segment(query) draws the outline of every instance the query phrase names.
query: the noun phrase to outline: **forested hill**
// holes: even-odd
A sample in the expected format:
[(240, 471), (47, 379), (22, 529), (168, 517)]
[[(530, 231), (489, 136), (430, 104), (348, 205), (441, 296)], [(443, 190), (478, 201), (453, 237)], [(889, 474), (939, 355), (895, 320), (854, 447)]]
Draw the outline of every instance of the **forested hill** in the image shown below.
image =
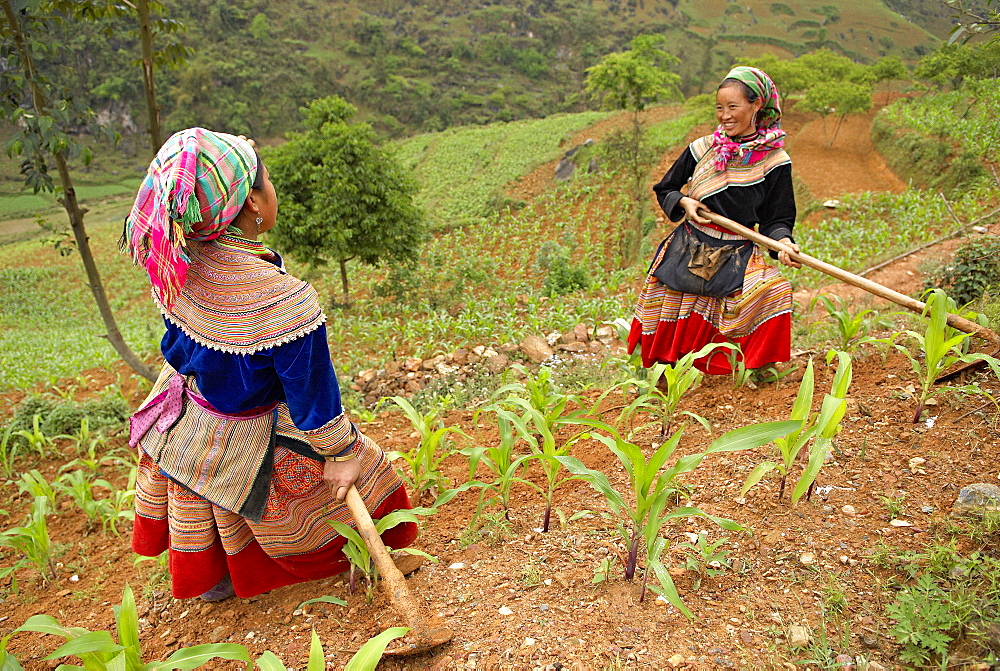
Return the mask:
[[(180, 39), (196, 51), (178, 70), (161, 72), (158, 86), (167, 130), (198, 124), (261, 136), (278, 136), (296, 127), (299, 107), (313, 98), (339, 93), (361, 109), (363, 117), (388, 135), (401, 135), (455, 125), (540, 116), (594, 106), (580, 94), (584, 71), (608, 52), (624, 49), (634, 35), (651, 32), (666, 35), (670, 51), (679, 56), (685, 95), (707, 90), (739, 55), (756, 56), (765, 50), (791, 56), (824, 46), (864, 62), (892, 53), (911, 63), (930, 50), (947, 34), (948, 18), (931, 14), (921, 3), (935, 0), (690, 0), (394, 0), (163, 0), (163, 17), (182, 21), (188, 28)], [(141, 128), (144, 113), (136, 36), (128, 19), (108, 23), (66, 24), (61, 35), (48, 36), (72, 47), (61, 58), (65, 67), (59, 77), (97, 110), (113, 110), (118, 118), (133, 117)], [(900, 14), (928, 13), (925, 25), (938, 33), (937, 37)]]

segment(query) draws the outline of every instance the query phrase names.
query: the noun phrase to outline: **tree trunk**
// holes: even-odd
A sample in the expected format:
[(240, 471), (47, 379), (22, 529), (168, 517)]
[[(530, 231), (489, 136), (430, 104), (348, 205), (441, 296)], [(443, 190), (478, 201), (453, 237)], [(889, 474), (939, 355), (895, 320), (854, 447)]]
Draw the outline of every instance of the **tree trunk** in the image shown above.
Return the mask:
[(826, 148), (831, 148), (836, 139), (838, 135), (845, 118), (846, 118), (846, 114), (840, 116), (836, 125), (832, 136), (826, 145)]
[(58, 153), (54, 157), (57, 165), (64, 194), (60, 200), (68, 214), (78, 250), (86, 272), (88, 283), (107, 331), (106, 337), (116, 351), (130, 368), (151, 381), (156, 381), (157, 374), (131, 350), (120, 332), (103, 287), (97, 266), (89, 246), (89, 238), (84, 227), (84, 215), (86, 211), (79, 206), (64, 154)]
[(148, 0), (136, 0), (136, 6), (139, 17), (142, 57), (143, 81), (148, 121), (147, 128), (153, 152), (157, 152), (163, 143), (159, 121), (159, 108), (156, 101), (154, 81), (154, 72), (152, 38), (149, 20), (149, 13)]
[(350, 307), (348, 278), (346, 265), (349, 259), (340, 259), (339, 262), (342, 287), (342, 303), (345, 308)]
[[(64, 152), (53, 153), (59, 174), (64, 196), (59, 200), (67, 212), (81, 258), (87, 274), (88, 282), (108, 332), (106, 336), (116, 351), (133, 370), (154, 382), (157, 375), (132, 352), (122, 337), (106, 297), (97, 267), (89, 246), (89, 240), (84, 227), (84, 210), (79, 206)], [(45, 109), (47, 105), (44, 94), (37, 81), (37, 74), (29, 48), (21, 31), (20, 24), (9, 0), (0, 0), (0, 5), (13, 33), (16, 44), (23, 60), (28, 82), (31, 87), (33, 106), (37, 117), (47, 116)]]

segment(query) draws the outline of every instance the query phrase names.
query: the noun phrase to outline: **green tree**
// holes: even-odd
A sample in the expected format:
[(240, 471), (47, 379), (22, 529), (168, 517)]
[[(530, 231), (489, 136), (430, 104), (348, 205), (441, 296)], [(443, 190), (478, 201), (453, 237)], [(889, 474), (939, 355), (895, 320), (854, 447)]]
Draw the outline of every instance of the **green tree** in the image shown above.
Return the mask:
[[(167, 8), (158, 0), (87, 0), (78, 6), (78, 16), (91, 16), (95, 18), (124, 17), (136, 20), (136, 29), (130, 33), (138, 36), (142, 55), (138, 63), (143, 73), (143, 90), (147, 115), (147, 131), (154, 154), (164, 142), (160, 122), (160, 107), (157, 101), (155, 82), (155, 69), (163, 67), (175, 69), (183, 65), (194, 52), (191, 48), (179, 43), (178, 36), (186, 29), (181, 22), (163, 16)], [(162, 46), (155, 51), (153, 45), (155, 37), (161, 37)], [(109, 25), (104, 31), (109, 35), (113, 32)]]
[(620, 240), (621, 266), (626, 267), (634, 263), (640, 250), (642, 241), (652, 227), (645, 215), (648, 198), (646, 183), (649, 170), (655, 159), (655, 153), (650, 150), (640, 115), (647, 105), (671, 97), (682, 98), (679, 90), (680, 76), (666, 69), (679, 63), (679, 59), (661, 49), (666, 39), (658, 35), (639, 35), (633, 39), (629, 51), (609, 53), (597, 64), (587, 69), (585, 92), (601, 100), (605, 108), (631, 111), (632, 115), (632, 127), (609, 138), (608, 143), (620, 172), (624, 173), (630, 198), (622, 220), (622, 234)]
[(390, 153), (375, 145), (376, 135), (367, 123), (348, 123), (358, 110), (341, 98), (335, 96), (316, 100), (303, 109), (305, 132), (292, 134), (288, 142), (266, 152), (265, 161), (281, 202), (281, 223), (273, 232), (275, 243), (312, 269), (334, 261), (339, 263), (345, 307), (350, 304), (346, 263), (356, 258), (369, 265), (412, 263), (417, 258), (419, 246), (427, 234), (423, 214), (413, 201), (417, 186)]
[(822, 82), (858, 81), (864, 78), (865, 72), (865, 67), (855, 63), (848, 58), (834, 52), (829, 49), (824, 48), (802, 55), (795, 61), (810, 71), (809, 77), (814, 84)]
[(752, 66), (764, 71), (771, 77), (777, 87), (781, 97), (780, 104), (784, 110), (789, 95), (802, 92), (809, 88), (814, 82), (814, 74), (810, 68), (798, 59), (779, 59), (773, 54), (769, 53), (741, 64)]
[(897, 56), (886, 56), (868, 67), (870, 78), (876, 85), (882, 82), (886, 82), (886, 105), (889, 105), (892, 81), (907, 79), (909, 74), (903, 62)]
[(914, 71), (915, 77), (941, 84), (948, 84), (955, 89), (961, 88), (964, 79), (996, 79), (1000, 70), (1000, 43), (993, 42), (984, 45), (947, 44), (921, 59)]
[[(801, 103), (804, 109), (818, 113), (822, 117), (826, 149), (831, 148), (847, 115), (868, 112), (873, 106), (871, 86), (847, 81), (820, 82), (807, 91)], [(832, 134), (828, 132), (827, 119), (830, 115), (837, 118)]]
[[(94, 123), (94, 112), (76, 102), (71, 92), (61, 90), (37, 70), (34, 53), (38, 49), (57, 50), (60, 45), (45, 41), (55, 23), (69, 17), (81, 17), (85, 11), (95, 9), (90, 0), (0, 0), (0, 6), (5, 20), (0, 23), (0, 51), (5, 57), (5, 72), (0, 81), (0, 118), (18, 127), (7, 145), (8, 156), (21, 158), (21, 172), (32, 191), (61, 191), (60, 201), (67, 213), (75, 242), (100, 314), (107, 330), (107, 339), (130, 368), (151, 380), (156, 379), (152, 369), (137, 357), (124, 341), (107, 298), (97, 266), (90, 248), (84, 221), (85, 210), (79, 204), (70, 172), (70, 160), (80, 158), (86, 165), (90, 159), (90, 151), (73, 137), (82, 124), (99, 133), (108, 131)], [(55, 163), (59, 180), (58, 190), (49, 172), (49, 159)]]

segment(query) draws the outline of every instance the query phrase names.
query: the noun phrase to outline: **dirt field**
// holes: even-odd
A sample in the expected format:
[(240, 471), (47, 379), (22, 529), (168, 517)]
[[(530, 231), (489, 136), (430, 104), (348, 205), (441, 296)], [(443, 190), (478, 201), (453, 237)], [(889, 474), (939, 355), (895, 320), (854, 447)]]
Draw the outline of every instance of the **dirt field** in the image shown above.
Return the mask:
[[(795, 506), (777, 498), (777, 480), (769, 479), (741, 500), (738, 489), (756, 463), (773, 457), (767, 449), (712, 456), (688, 479), (694, 506), (741, 523), (748, 532), (726, 532), (698, 517), (668, 528), (673, 579), (696, 619), (690, 620), (651, 594), (639, 602), (640, 584), (623, 581), (619, 561), (610, 580), (593, 585), (594, 569), (603, 558), (621, 555), (601, 497), (583, 482), (568, 482), (556, 492), (556, 506), (567, 513), (591, 509), (590, 515), (540, 534), (543, 499), (527, 486), (515, 489), (508, 540), (495, 545), (487, 537), (465, 547), (461, 540), (476, 505), (476, 494), (462, 494), (429, 518), (415, 546), (438, 558), (408, 578), (411, 587), (430, 614), (456, 632), (455, 640), (431, 654), (382, 664), (385, 669), (799, 668), (815, 648), (791, 649), (787, 636), (791, 625), (809, 626), (815, 643), (823, 631), (838, 652), (896, 667), (898, 653), (885, 614), (888, 575), (870, 560), (880, 548), (918, 549), (947, 519), (958, 488), (972, 482), (996, 482), (998, 438), (994, 425), (972, 411), (980, 402), (974, 399), (932, 407), (925, 421), (913, 424), (912, 373), (903, 356), (872, 353), (855, 359), (848, 413), (832, 460), (823, 467), (813, 499)], [(304, 668), (311, 629), (317, 630), (328, 655), (328, 668), (339, 668), (358, 645), (388, 626), (400, 623), (383, 596), (349, 595), (343, 578), (300, 584), (250, 599), (211, 604), (170, 600), (168, 586), (151, 561), (135, 565), (126, 532), (122, 539), (89, 530), (77, 508), (67, 505), (49, 520), (53, 540), (65, 545), (56, 582), (46, 586), (22, 570), (19, 593), (7, 595), (2, 620), (10, 630), (38, 612), (87, 629), (112, 629), (114, 605), (127, 582), (137, 593), (146, 658), (163, 659), (179, 646), (225, 641), (276, 652), (289, 667)], [(871, 115), (848, 120), (832, 150), (824, 148), (820, 121), (790, 113), (786, 122), (794, 169), (819, 199), (874, 188), (897, 191), (905, 187), (873, 150), (868, 131)], [(755, 390), (734, 387), (730, 378), (711, 378), (685, 396), (681, 406), (711, 420), (715, 434), (751, 423), (787, 419), (801, 371)], [(685, 569), (677, 545), (703, 529), (713, 542), (724, 538), (732, 568), (695, 586), (696, 575)], [(360, 428), (385, 447), (399, 449), (415, 442), (412, 429), (399, 414), (384, 413)], [(56, 663), (39, 660), (58, 646), (56, 637), (17, 633), (9, 645), (27, 668), (54, 668)], [(603, 468), (614, 486), (627, 486), (627, 476), (601, 442), (584, 440), (572, 452), (590, 467)], [(496, 428), (473, 423), (472, 409), (449, 414), (445, 423), (461, 425), (480, 446), (497, 442)], [(916, 263), (912, 258), (874, 278), (911, 291)], [(553, 166), (543, 166), (518, 186), (519, 198), (539, 193), (548, 185)], [(847, 602), (840, 622), (821, 621), (822, 604), (833, 589), (842, 592)], [(906, 526), (893, 526), (879, 495), (904, 500)], [(705, 446), (707, 434), (692, 422), (680, 447), (687, 454)], [(19, 520), (26, 505), (7, 486), (1, 506)], [(350, 606), (319, 605), (300, 610), (302, 601), (324, 595), (341, 596)], [(832, 372), (817, 358), (817, 393), (828, 391)], [(460, 482), (466, 479), (464, 459), (449, 459), (446, 474)], [(608, 420), (620, 413), (621, 398), (607, 400)], [(61, 463), (42, 466), (43, 475), (54, 479)], [(90, 391), (110, 381), (93, 371)], [(648, 445), (658, 434), (651, 428), (636, 442)], [(229, 663), (210, 662), (205, 668), (230, 668)], [(788, 364), (801, 370), (805, 355)]]

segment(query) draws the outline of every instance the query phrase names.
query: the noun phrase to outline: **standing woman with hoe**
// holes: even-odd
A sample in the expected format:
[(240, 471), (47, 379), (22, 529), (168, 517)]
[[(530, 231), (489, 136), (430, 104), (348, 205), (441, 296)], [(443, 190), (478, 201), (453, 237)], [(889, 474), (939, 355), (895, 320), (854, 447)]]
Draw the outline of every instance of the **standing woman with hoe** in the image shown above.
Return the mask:
[[(122, 243), (136, 263), (145, 266), (167, 329), (160, 346), (167, 364), (146, 400), (131, 419), (130, 445), (139, 449), (133, 548), (139, 555), (156, 556), (167, 550), (174, 597), (218, 601), (235, 595), (245, 598), (285, 585), (332, 576), (350, 567), (343, 550), (345, 542), (329, 522), (355, 523), (344, 501), (353, 483), (374, 518), (410, 506), (403, 484), (380, 448), (357, 429), (344, 413), (326, 339), (325, 319), (314, 287), (285, 273), (281, 257), (257, 239), (275, 225), (279, 201), (254, 146), (244, 138), (194, 127), (172, 136), (156, 154), (126, 222)], [(406, 522), (381, 534), (387, 546), (402, 549), (416, 538), (416, 524)]]
[[(798, 250), (791, 237), (796, 215), (789, 156), (783, 148), (785, 135), (779, 124), (781, 113), (777, 89), (769, 77), (757, 68), (735, 67), (718, 87), (716, 105), (717, 131), (691, 143), (653, 190), (665, 214), (679, 225), (658, 250), (637, 303), (628, 342), (630, 352), (640, 346), (643, 366), (672, 362), (713, 342), (731, 342), (741, 347), (738, 356), (748, 370), (790, 360), (792, 296), (790, 285), (775, 268), (767, 265), (759, 248), (743, 237), (727, 232), (701, 215), (703, 209), (727, 217)], [(730, 354), (720, 350), (698, 360), (695, 367), (709, 374), (731, 373)], [(783, 251), (776, 257), (787, 266), (800, 266)], [(680, 190), (688, 184), (687, 195)]]

